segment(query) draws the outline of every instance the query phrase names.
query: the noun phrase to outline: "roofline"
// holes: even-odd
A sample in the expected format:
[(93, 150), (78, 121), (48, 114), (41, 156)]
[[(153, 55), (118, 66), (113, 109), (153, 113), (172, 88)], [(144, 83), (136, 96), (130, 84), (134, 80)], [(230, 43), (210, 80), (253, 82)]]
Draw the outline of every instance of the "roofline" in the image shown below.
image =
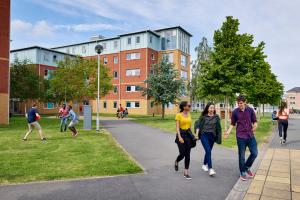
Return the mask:
[[(285, 92), (287, 93), (292, 93), (290, 92), (300, 93), (300, 87), (295, 87), (287, 91)], [(299, 89), (299, 90), (298, 91), (298, 89)]]
[(142, 30), (144, 31), (140, 31), (128, 33), (119, 35), (120, 36), (125, 36), (130, 35), (143, 33), (147, 33), (147, 32), (151, 33), (156, 36), (159, 37), (160, 37), (160, 35), (151, 30)]
[(67, 45), (59, 46), (51, 48), (51, 49), (55, 49), (60, 48), (69, 47), (78, 45), (87, 44), (100, 42), (105, 41), (118, 39), (121, 37), (117, 36), (119, 37), (114, 37), (101, 39), (97, 40), (90, 41), (78, 43), (75, 43)]
[(11, 50), (10, 53), (21, 51), (25, 50), (36, 49), (41, 49), (49, 51), (58, 53), (62, 54), (76, 57), (76, 55), (70, 54), (63, 52), (52, 49), (47, 48), (39, 46), (31, 46), (29, 47), (28, 47), (16, 49)]
[(184, 29), (180, 26), (173, 26), (175, 27), (171, 27), (159, 29), (154, 30), (157, 32), (166, 30), (175, 29), (179, 29), (187, 34), (191, 37), (193, 37), (193, 35)]

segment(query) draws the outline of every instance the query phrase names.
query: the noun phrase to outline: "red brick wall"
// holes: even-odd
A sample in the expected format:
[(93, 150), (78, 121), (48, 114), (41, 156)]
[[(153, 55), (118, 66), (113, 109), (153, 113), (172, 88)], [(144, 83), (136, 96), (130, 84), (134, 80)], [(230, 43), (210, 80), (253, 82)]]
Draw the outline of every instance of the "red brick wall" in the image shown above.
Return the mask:
[(10, 0), (1, 0), (0, 3), (0, 78), (1, 82), (0, 87), (0, 93), (8, 93), (9, 68), (9, 51), (10, 35), (9, 37), (10, 29)]

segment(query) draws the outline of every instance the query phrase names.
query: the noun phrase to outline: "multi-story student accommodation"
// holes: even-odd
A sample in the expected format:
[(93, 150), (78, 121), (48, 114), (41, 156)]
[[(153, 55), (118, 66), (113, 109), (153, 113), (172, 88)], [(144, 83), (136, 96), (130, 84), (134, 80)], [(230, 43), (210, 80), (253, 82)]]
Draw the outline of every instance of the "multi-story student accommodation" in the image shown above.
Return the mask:
[[(128, 108), (129, 113), (140, 114), (144, 114), (161, 113), (161, 105), (155, 105), (153, 101), (142, 95), (141, 87), (146, 87), (144, 82), (152, 72), (151, 66), (159, 62), (162, 58), (166, 58), (169, 62), (174, 63), (175, 68), (179, 71), (180, 76), (188, 83), (190, 79), (190, 37), (193, 36), (181, 27), (177, 26), (158, 30), (147, 30), (125, 34), (110, 38), (99, 38), (86, 42), (56, 47), (51, 49), (46, 49), (50, 52), (60, 52), (67, 55), (78, 55), (84, 58), (98, 58), (94, 48), (98, 43), (105, 47), (100, 57), (102, 64), (109, 68), (112, 78), (113, 90), (107, 95), (100, 100), (100, 112), (107, 113), (116, 113), (119, 104)], [(167, 104), (166, 113), (172, 113), (177, 112), (178, 108), (177, 104)], [(96, 112), (96, 101), (91, 99), (90, 103), (93, 107), (93, 111)], [(187, 94), (181, 99), (189, 99)], [(12, 50), (12, 56), (18, 52)], [(54, 59), (51, 53), (49, 60)], [(43, 58), (46, 52), (41, 52)], [(42, 74), (46, 70), (42, 69)]]
[[(179, 71), (181, 77), (185, 79), (188, 83), (190, 79), (190, 38), (192, 35), (181, 27), (177, 26), (158, 30), (148, 30), (120, 35), (117, 37), (101, 39), (82, 43), (74, 44), (52, 48), (56, 50), (77, 55), (84, 57), (96, 57), (95, 48), (96, 44), (100, 44), (105, 48), (101, 56), (101, 60), (102, 64), (110, 68), (113, 79), (112, 82), (114, 89), (107, 95), (101, 99), (100, 110), (106, 113), (115, 113), (120, 103), (124, 106), (128, 108), (130, 113), (145, 114), (159, 113), (161, 106), (155, 105), (153, 101), (148, 99), (142, 95), (141, 88), (147, 86), (143, 83), (151, 73), (151, 66), (159, 61), (163, 57), (168, 59), (168, 61), (174, 63), (175, 68)], [(176, 105), (171, 104), (167, 106), (166, 112), (174, 112), (178, 110)], [(93, 101), (92, 104), (95, 112), (96, 106), (96, 101)]]
[[(45, 79), (49, 79), (51, 76), (54, 70), (56, 70), (58, 66), (58, 62), (64, 60), (66, 56), (69, 57), (76, 57), (76, 56), (68, 54), (51, 49), (46, 48), (38, 46), (34, 46), (25, 48), (12, 50), (10, 54), (10, 58), (11, 62), (18, 60), (20, 61), (27, 60), (29, 65), (30, 64), (36, 65), (35, 66), (38, 74)], [(38, 102), (34, 101), (38, 104), (38, 109), (41, 114), (47, 114), (54, 113), (58, 112), (58, 105), (52, 102)], [(10, 104), (10, 111), (13, 113), (25, 113), (25, 107), (27, 108), (31, 107), (32, 102), (28, 101), (25, 105), (17, 100), (15, 99), (11, 99)]]
[(287, 91), (285, 97), (286, 95), (286, 99), (288, 104), (288, 108), (291, 109), (295, 109), (300, 110), (300, 87), (295, 87)]

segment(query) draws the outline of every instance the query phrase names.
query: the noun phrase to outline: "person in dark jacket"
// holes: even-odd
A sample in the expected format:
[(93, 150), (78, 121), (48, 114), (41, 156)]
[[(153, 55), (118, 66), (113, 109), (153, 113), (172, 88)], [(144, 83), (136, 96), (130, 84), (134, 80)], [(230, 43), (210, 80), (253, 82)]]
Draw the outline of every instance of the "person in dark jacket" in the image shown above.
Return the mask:
[(208, 172), (210, 176), (214, 176), (216, 173), (214, 169), (212, 167), (212, 162), (211, 153), (215, 142), (219, 144), (221, 144), (222, 131), (221, 129), (220, 118), (216, 113), (215, 106), (212, 102), (209, 102), (206, 106), (197, 122), (196, 127), (196, 133), (201, 141), (203, 147), (205, 151), (205, 155), (203, 164), (202, 169), (206, 172)]

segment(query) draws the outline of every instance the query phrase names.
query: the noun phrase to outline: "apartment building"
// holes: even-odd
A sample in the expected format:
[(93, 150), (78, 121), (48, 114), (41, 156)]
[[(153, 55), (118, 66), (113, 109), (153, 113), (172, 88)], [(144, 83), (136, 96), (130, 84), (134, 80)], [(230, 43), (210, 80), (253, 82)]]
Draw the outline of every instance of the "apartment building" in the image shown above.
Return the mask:
[[(35, 65), (38, 74), (45, 79), (49, 79), (51, 76), (54, 70), (56, 70), (58, 66), (58, 62), (64, 60), (66, 56), (69, 57), (77, 57), (73, 55), (68, 54), (51, 49), (46, 48), (38, 46), (33, 46), (25, 48), (12, 50), (10, 52), (10, 59), (13, 63), (16, 59), (20, 61), (27, 60), (31, 64)], [(10, 99), (10, 113), (24, 113), (26, 108), (31, 107), (32, 102), (27, 102), (27, 104), (21, 103), (16, 99)], [(38, 109), (41, 114), (45, 114), (56, 113), (58, 110), (58, 105), (52, 102), (38, 102)]]
[[(102, 64), (109, 68), (112, 77), (113, 90), (100, 100), (100, 113), (116, 113), (119, 104), (128, 108), (130, 114), (156, 114), (161, 113), (161, 105), (157, 105), (150, 99), (142, 95), (141, 87), (146, 87), (144, 82), (152, 72), (151, 66), (159, 62), (162, 58), (166, 58), (170, 62), (174, 64), (175, 68), (179, 71), (180, 77), (186, 80), (187, 84), (190, 79), (190, 38), (192, 35), (180, 26), (176, 26), (157, 30), (146, 30), (119, 35), (115, 37), (107, 38), (100, 37), (86, 42), (79, 43), (55, 47), (50, 49), (39, 47), (33, 47), (11, 51), (11, 55), (12, 59), (21, 59), (33, 57), (33, 63), (39, 63), (41, 74), (48, 70), (55, 70), (55, 63), (47, 63), (53, 61), (54, 55), (76, 55), (85, 58), (98, 58), (95, 49), (96, 44), (101, 44), (104, 49), (100, 57)], [(178, 111), (178, 104), (169, 104), (166, 109), (166, 113), (173, 113)], [(89, 100), (94, 112), (96, 112), (96, 100)], [(20, 52), (25, 51), (39, 51), (39, 53)], [(48, 61), (42, 60), (48, 53)], [(189, 99), (187, 94), (183, 99)]]
[(1, 0), (0, 3), (0, 22), (1, 20), (0, 27), (0, 81), (1, 79), (0, 88), (0, 124), (9, 124), (9, 59), (10, 37), (10, 0)]
[[(153, 101), (142, 95), (141, 88), (147, 86), (143, 83), (151, 73), (151, 66), (164, 57), (170, 62), (174, 63), (175, 68), (180, 72), (180, 76), (189, 82), (190, 78), (190, 40), (191, 34), (179, 26), (155, 30), (147, 30), (119, 35), (118, 37), (107, 38), (81, 43), (62, 46), (53, 48), (55, 50), (88, 58), (96, 58), (95, 46), (100, 43), (104, 48), (101, 58), (101, 63), (110, 68), (114, 89), (107, 95), (100, 100), (100, 112), (109, 113), (115, 113), (120, 104), (128, 108), (130, 113), (139, 114), (144, 114), (161, 113), (161, 105), (155, 105)], [(178, 106), (171, 104), (167, 106), (166, 113), (172, 113), (177, 112)], [(93, 111), (96, 112), (96, 101), (92, 99)], [(187, 99), (188, 97), (183, 97)]]
[(285, 95), (289, 110), (290, 109), (295, 109), (300, 110), (300, 87), (295, 87), (291, 89), (286, 92), (286, 95)]

